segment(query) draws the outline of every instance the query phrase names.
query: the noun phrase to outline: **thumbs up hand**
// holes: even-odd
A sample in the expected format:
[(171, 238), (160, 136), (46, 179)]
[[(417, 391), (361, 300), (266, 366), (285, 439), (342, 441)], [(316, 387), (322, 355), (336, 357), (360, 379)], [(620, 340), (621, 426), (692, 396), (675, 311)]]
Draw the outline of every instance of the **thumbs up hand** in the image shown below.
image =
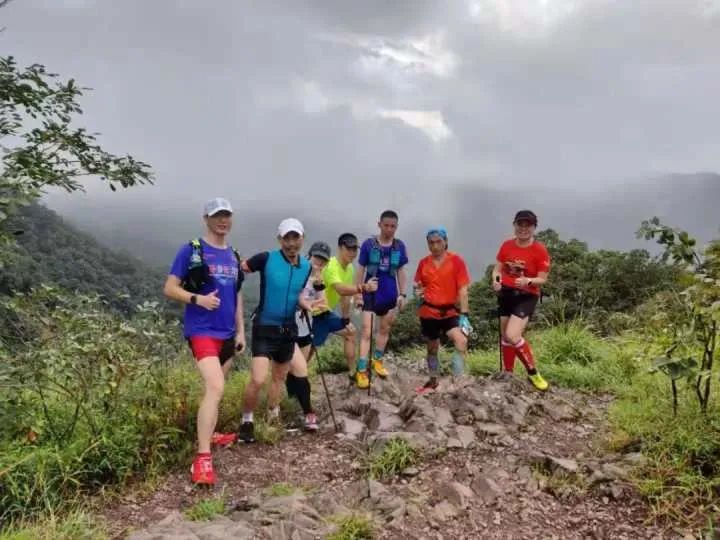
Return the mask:
[(216, 289), (207, 295), (199, 296), (197, 302), (200, 306), (206, 309), (211, 311), (217, 309), (220, 305), (221, 301), (218, 295), (218, 290)]

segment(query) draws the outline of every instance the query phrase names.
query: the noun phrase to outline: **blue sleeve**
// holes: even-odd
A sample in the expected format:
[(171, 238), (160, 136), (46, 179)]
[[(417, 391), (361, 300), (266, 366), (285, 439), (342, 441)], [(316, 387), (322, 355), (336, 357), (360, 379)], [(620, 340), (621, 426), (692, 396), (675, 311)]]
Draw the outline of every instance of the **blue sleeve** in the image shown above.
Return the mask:
[(405, 266), (409, 261), (405, 244), (401, 241), (399, 241), (400, 245), (400, 253), (401, 251), (400, 260), (400, 267)]
[(192, 248), (189, 243), (182, 246), (177, 253), (170, 269), (169, 274), (178, 277), (181, 281), (185, 279), (189, 265), (192, 252)]
[(358, 263), (360, 266), (367, 267), (369, 260), (369, 256), (370, 246), (371, 240), (365, 240), (361, 246), (360, 251), (358, 258)]
[(251, 257), (245, 261), (247, 266), (251, 272), (263, 271), (269, 257), (269, 252), (261, 252)]

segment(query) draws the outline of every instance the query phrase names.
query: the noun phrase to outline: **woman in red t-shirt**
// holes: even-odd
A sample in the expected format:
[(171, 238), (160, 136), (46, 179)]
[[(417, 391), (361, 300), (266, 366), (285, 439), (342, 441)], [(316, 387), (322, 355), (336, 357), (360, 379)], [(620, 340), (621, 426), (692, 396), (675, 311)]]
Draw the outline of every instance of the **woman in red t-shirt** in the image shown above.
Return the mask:
[(531, 210), (520, 210), (516, 215), (513, 222), (515, 233), (513, 238), (504, 242), (500, 247), (492, 274), (493, 289), (497, 292), (502, 336), (501, 343), (504, 371), (513, 372), (516, 354), (524, 365), (531, 381), (536, 388), (543, 390), (548, 389), (548, 384), (538, 372), (530, 345), (522, 336), (530, 318), (534, 311), (540, 295), (540, 286), (546, 283), (550, 268), (550, 257), (545, 246), (533, 237), (537, 224), (537, 217)]

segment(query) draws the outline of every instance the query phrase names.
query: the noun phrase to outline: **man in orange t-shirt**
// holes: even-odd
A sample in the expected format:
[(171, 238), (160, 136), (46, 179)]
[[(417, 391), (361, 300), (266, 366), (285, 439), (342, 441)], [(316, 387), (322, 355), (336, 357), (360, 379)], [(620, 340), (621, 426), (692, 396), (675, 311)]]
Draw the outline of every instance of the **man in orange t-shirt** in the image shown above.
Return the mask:
[(447, 232), (442, 226), (428, 231), (426, 238), (430, 254), (419, 261), (414, 281), (416, 295), (423, 300), (418, 309), (422, 333), (427, 343), (427, 362), (430, 378), (417, 392), (424, 392), (436, 388), (438, 384), (439, 366), (438, 352), (441, 334), (445, 334), (454, 343), (455, 349), (452, 361), (452, 369), (454, 377), (464, 372), (464, 359), (467, 349), (467, 336), (472, 330), (468, 316), (469, 307), (468, 288), (471, 280), (465, 263), (461, 256), (448, 250), (448, 241)]

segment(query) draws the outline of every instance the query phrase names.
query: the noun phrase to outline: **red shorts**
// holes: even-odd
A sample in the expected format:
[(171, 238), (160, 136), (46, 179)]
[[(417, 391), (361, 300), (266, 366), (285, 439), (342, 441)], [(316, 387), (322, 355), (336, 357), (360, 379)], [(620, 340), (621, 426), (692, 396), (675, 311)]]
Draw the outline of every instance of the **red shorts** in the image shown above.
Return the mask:
[(221, 365), (233, 357), (235, 353), (235, 343), (233, 338), (223, 339), (205, 336), (192, 336), (188, 338), (189, 345), (196, 360), (199, 361), (208, 357), (218, 357)]

